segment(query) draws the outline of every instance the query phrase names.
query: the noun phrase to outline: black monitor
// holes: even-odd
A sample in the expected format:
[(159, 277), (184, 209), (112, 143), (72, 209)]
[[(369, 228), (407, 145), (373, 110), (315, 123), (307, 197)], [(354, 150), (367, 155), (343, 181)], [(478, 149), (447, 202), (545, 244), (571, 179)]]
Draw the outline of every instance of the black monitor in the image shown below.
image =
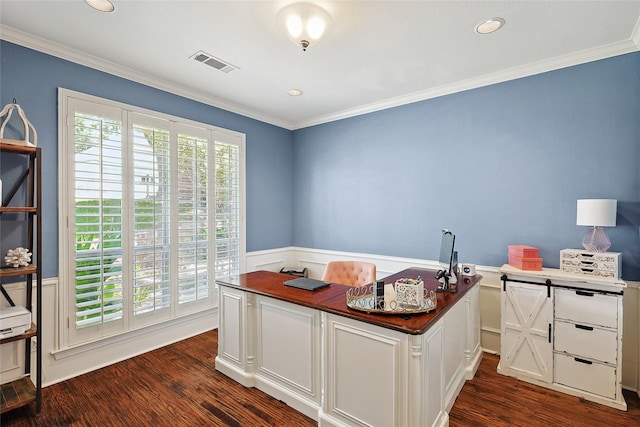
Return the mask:
[(441, 267), (436, 276), (442, 284), (437, 290), (455, 292), (449, 285), (457, 283), (457, 253), (454, 249), (455, 243), (455, 235), (449, 230), (443, 230), (440, 252), (439, 261)]

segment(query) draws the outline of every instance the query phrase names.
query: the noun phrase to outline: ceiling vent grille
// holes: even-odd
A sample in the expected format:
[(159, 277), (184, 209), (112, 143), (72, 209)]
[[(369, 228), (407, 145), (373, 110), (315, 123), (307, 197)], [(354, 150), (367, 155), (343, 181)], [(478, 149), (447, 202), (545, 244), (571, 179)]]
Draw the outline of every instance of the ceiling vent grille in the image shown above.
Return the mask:
[(190, 57), (197, 61), (223, 72), (228, 73), (239, 68), (212, 56), (202, 51), (199, 51)]

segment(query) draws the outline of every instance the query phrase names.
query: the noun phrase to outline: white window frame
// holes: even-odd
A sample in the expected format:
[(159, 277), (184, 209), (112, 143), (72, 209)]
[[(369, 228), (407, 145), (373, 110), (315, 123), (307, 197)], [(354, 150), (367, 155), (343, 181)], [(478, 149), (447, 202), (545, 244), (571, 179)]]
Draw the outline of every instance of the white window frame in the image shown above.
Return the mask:
[[(215, 273), (213, 266), (215, 255), (209, 257), (209, 299), (184, 304), (172, 303), (169, 309), (155, 313), (133, 316), (131, 296), (131, 274), (125, 274), (124, 305), (122, 322), (109, 322), (99, 326), (76, 330), (73, 302), (75, 298), (75, 258), (72, 250), (75, 246), (75, 211), (71, 206), (70, 200), (75, 200), (74, 178), (72, 166), (75, 152), (73, 108), (74, 102), (89, 102), (94, 107), (112, 116), (120, 111), (123, 139), (133, 138), (131, 118), (135, 115), (145, 115), (150, 117), (149, 124), (155, 120), (171, 122), (172, 145), (177, 145), (177, 135), (179, 130), (191, 129), (206, 137), (214, 146), (216, 141), (237, 146), (239, 150), (239, 245), (238, 254), (239, 272), (244, 272), (246, 267), (246, 138), (245, 134), (97, 97), (65, 89), (58, 88), (58, 118), (59, 124), (58, 147), (59, 195), (59, 284), (59, 328), (57, 350), (80, 346), (156, 324), (168, 321), (217, 307), (217, 290), (214, 285)], [(208, 183), (211, 195), (209, 216), (210, 230), (215, 236), (213, 199), (215, 195), (215, 170), (213, 166), (214, 156), (210, 154)], [(132, 170), (123, 159), (123, 175), (130, 175)], [(131, 223), (125, 223), (123, 232), (130, 233)], [(175, 194), (177, 183), (173, 178), (171, 192)], [(172, 283), (177, 283), (177, 274), (172, 272)], [(123, 199), (123, 212), (130, 208)], [(172, 284), (172, 292), (177, 292), (177, 284)], [(172, 155), (177, 153), (177, 148), (171, 147)]]

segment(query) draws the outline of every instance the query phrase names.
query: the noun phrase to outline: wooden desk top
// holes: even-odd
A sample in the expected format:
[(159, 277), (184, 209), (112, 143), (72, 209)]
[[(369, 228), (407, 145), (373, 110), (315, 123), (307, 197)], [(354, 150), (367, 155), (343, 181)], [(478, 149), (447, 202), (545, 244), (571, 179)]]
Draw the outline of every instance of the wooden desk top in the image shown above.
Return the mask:
[[(453, 293), (445, 292), (437, 292), (437, 309), (429, 313), (413, 314), (394, 314), (368, 313), (348, 308), (346, 301), (346, 292), (351, 287), (333, 283), (329, 286), (315, 291), (311, 291), (285, 286), (284, 282), (296, 277), (290, 275), (265, 271), (257, 271), (216, 280), (218, 284), (308, 307), (343, 316), (409, 334), (418, 335), (425, 333), (445, 313), (470, 289), (480, 281), (481, 276), (477, 275), (473, 277), (462, 277), (458, 279), (457, 292)], [(427, 269), (413, 267), (384, 278), (385, 283), (393, 283), (400, 278), (415, 278), (420, 275), (427, 289), (435, 290), (439, 284), (435, 277), (436, 271)]]

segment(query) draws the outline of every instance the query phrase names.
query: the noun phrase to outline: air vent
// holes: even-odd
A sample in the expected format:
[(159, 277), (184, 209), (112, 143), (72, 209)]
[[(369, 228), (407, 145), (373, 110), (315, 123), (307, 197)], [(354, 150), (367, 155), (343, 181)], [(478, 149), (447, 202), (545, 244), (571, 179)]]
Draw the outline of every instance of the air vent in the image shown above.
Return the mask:
[(239, 68), (212, 56), (202, 51), (199, 51), (190, 57), (197, 61), (207, 65), (218, 70), (228, 73)]

